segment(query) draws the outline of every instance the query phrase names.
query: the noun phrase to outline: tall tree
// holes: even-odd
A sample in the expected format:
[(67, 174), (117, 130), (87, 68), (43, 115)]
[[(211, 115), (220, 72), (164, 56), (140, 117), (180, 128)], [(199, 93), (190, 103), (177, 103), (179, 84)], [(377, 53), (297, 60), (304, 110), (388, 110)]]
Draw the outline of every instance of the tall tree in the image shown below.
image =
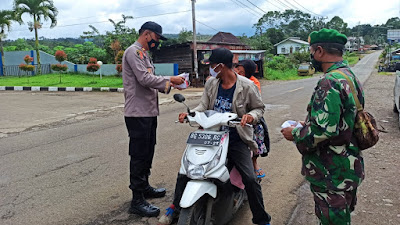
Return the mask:
[(348, 35), (349, 33), (348, 24), (343, 21), (343, 19), (338, 16), (335, 16), (326, 24), (327, 28), (331, 29), (335, 29), (339, 31), (341, 33)]
[(275, 28), (269, 28), (266, 32), (266, 34), (269, 39), (273, 45), (280, 42), (281, 41), (285, 38), (285, 37), (284, 33), (280, 30)]
[(395, 17), (388, 19), (385, 25), (387, 27), (391, 29), (400, 29), (400, 18), (398, 17)]
[(58, 14), (58, 10), (54, 5), (53, 0), (15, 0), (14, 5), (14, 9), (17, 14), (19, 19), (22, 20), (22, 14), (29, 14), (33, 18), (33, 22), (28, 23), (31, 31), (34, 30), (35, 32), (35, 48), (37, 56), (38, 70), (39, 75), (41, 71), (40, 57), (39, 50), (38, 29), (40, 29), (42, 25), (41, 20), (48, 21), (50, 18), (51, 24), (50, 29), (57, 25), (57, 20), (56, 18)]
[(3, 63), (3, 71), (5, 71), (4, 58), (3, 42), (2, 41), (5, 37), (6, 36), (5, 32), (10, 30), (12, 21), (14, 20), (14, 16), (13, 11), (5, 10), (1, 10), (0, 13), (0, 45), (1, 59)]
[(270, 11), (263, 15), (254, 26), (256, 29), (256, 34), (262, 35), (261, 34), (269, 29), (274, 28), (278, 30), (281, 30), (285, 37), (299, 37), (305, 41), (308, 37), (309, 33), (315, 30), (319, 30), (320, 28), (324, 27), (325, 23), (324, 18), (318, 17), (314, 17), (307, 13), (297, 10), (290, 9), (283, 12), (275, 11)]

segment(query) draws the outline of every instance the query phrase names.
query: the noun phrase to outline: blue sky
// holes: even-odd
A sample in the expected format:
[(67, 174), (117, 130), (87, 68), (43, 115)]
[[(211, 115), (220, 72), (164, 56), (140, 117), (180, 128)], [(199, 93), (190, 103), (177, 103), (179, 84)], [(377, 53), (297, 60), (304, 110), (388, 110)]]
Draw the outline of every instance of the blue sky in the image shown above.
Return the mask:
[[(309, 0), (196, 0), (197, 31), (203, 34), (214, 34), (218, 31), (230, 32), (236, 35), (246, 34), (250, 36), (254, 34), (253, 24), (263, 15), (262, 11), (293, 9), (297, 9), (330, 18), (336, 15), (340, 16), (351, 28), (359, 23), (363, 24), (368, 23), (372, 25), (385, 23), (389, 18), (400, 16), (400, 0), (383, 0), (379, 1), (365, 0), (327, 0), (323, 1)], [(144, 22), (151, 20), (162, 25), (164, 33), (178, 33), (183, 29), (192, 30), (191, 15), (191, 0), (185, 0), (59, 0), (53, 0), (59, 11), (57, 27), (50, 29), (48, 22), (44, 22), (43, 28), (39, 30), (39, 35), (48, 38), (71, 37), (79, 37), (83, 31), (90, 30), (87, 25), (91, 24), (99, 29), (101, 33), (112, 29), (111, 23), (107, 21), (109, 17), (116, 21), (120, 20), (122, 14), (137, 17), (127, 23), (128, 27), (139, 29)], [(23, 18), (25, 25), (13, 24), (12, 29), (8, 34), (8, 39), (27, 38), (34, 38), (34, 33), (29, 31), (26, 24), (32, 19), (26, 14)], [(0, 10), (13, 8), (13, 0), (0, 0)]]

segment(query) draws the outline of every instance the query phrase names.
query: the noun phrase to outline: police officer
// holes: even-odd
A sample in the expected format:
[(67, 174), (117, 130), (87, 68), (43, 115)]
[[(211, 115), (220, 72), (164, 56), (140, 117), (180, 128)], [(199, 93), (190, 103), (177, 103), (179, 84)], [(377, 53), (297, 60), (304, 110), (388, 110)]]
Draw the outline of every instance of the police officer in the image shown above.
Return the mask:
[[(311, 33), (309, 39), (312, 64), (317, 71), (324, 72), (324, 76), (320, 79), (308, 105), (307, 109), (308, 113), (302, 128), (296, 128), (290, 127), (282, 129), (283, 136), (288, 140), (295, 142), (299, 151), (302, 155), (303, 166), (302, 173), (310, 183), (311, 192), (314, 194), (315, 212), (322, 225), (351, 225), (350, 213), (354, 210), (357, 198), (357, 189), (364, 178), (364, 164), (362, 156), (353, 132), (357, 110), (355, 99), (358, 98), (361, 104), (364, 105), (364, 98), (361, 84), (349, 67), (347, 61), (343, 60), (342, 54), (348, 37), (332, 29), (323, 29)], [(358, 96), (353, 96), (350, 86), (353, 82)], [(348, 76), (350, 82), (346, 81)]]
[(159, 115), (158, 98), (158, 92), (169, 94), (172, 85), (178, 85), (184, 82), (183, 78), (178, 76), (172, 77), (163, 77), (154, 75), (154, 67), (148, 52), (157, 49), (160, 40), (167, 40), (162, 34), (162, 28), (159, 24), (150, 21), (143, 24), (139, 32), (139, 39), (124, 52), (122, 63), (123, 70), (122, 75), (123, 79), (125, 102), (125, 111), (124, 113), (126, 126), (130, 137), (129, 147), (130, 163), (130, 189), (132, 190), (133, 196), (129, 212), (133, 214), (137, 214), (141, 216), (152, 217), (158, 216), (160, 212), (159, 208), (148, 203), (145, 199), (163, 197), (166, 192), (165, 188), (154, 188), (150, 186), (148, 181), (153, 158), (156, 141), (157, 115)]

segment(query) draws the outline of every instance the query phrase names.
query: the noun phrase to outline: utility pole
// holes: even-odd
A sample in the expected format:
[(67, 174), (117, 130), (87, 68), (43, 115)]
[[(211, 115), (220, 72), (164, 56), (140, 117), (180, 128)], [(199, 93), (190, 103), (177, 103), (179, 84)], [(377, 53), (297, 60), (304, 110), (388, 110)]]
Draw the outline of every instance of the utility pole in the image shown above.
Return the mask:
[(198, 78), (198, 68), (197, 51), (197, 47), (196, 32), (196, 28), (195, 11), (195, 0), (191, 0), (192, 2), (192, 14), (193, 32), (193, 54), (194, 66), (194, 70), (196, 77), (197, 80)]
[(358, 38), (357, 36), (358, 42), (358, 47), (357, 52), (360, 53), (360, 44), (361, 40), (360, 35), (360, 21), (358, 24), (358, 33), (357, 31)]

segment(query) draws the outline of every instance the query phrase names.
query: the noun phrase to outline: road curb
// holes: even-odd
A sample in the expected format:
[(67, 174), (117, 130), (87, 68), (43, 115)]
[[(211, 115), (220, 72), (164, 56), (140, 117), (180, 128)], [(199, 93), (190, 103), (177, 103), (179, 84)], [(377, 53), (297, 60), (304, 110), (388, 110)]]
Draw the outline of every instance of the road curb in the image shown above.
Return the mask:
[(0, 86), (0, 91), (48, 91), (55, 92), (59, 91), (70, 92), (80, 92), (78, 91), (85, 92), (123, 92), (124, 90), (123, 88), (119, 88), (101, 87), (94, 87), (96, 88), (90, 87), (45, 87), (35, 86), (31, 87), (19, 86)]

